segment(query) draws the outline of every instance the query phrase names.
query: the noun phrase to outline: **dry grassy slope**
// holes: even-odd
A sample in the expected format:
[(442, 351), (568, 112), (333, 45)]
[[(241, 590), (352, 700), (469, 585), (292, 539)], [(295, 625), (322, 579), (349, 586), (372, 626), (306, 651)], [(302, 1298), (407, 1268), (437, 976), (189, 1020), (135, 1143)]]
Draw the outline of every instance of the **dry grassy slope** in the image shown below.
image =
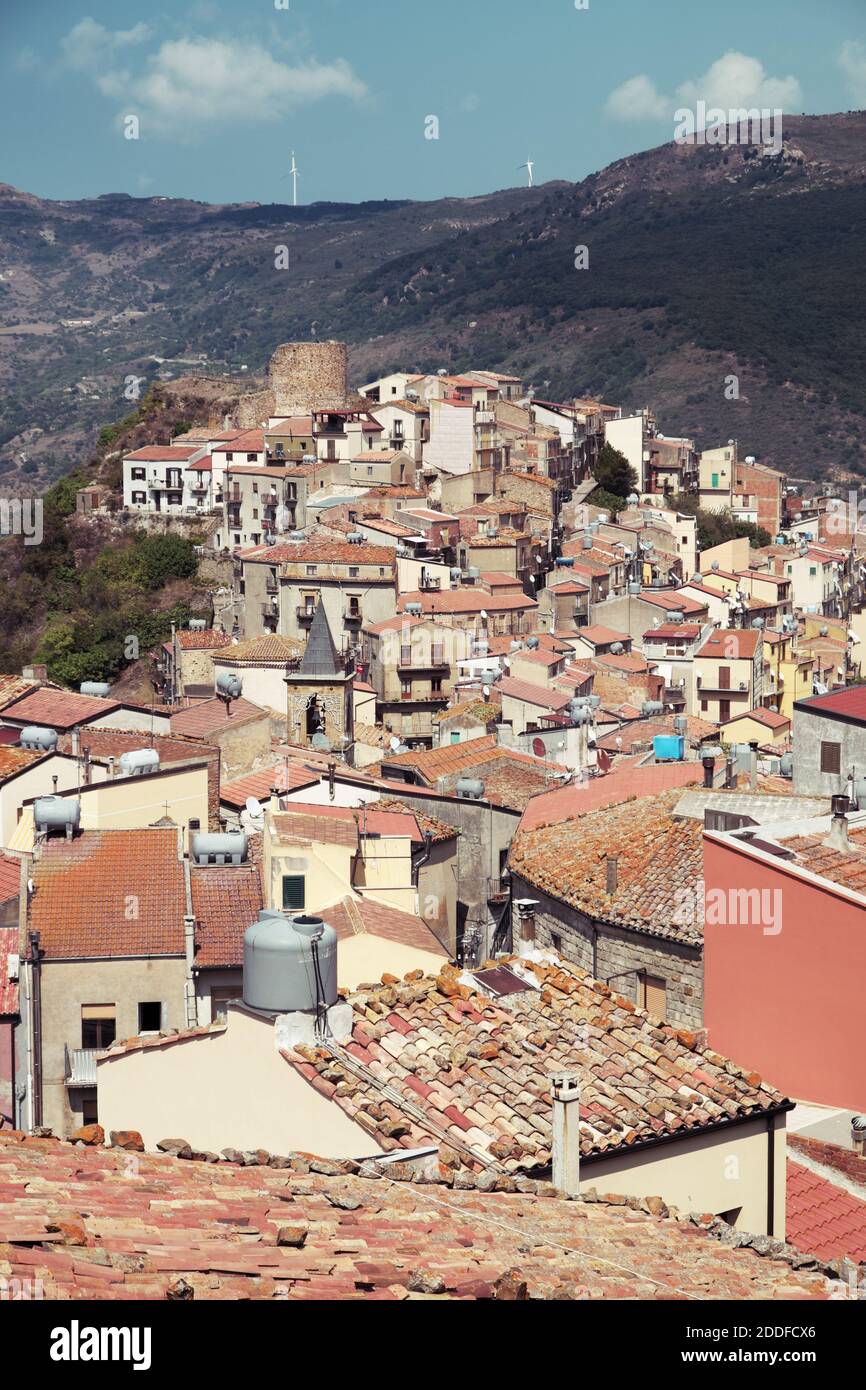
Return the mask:
[[(0, 185), (0, 471), (4, 486), (34, 488), (88, 455), (97, 427), (130, 413), (122, 391), (127, 374), (227, 375), (226, 393), (263, 368), (275, 344), (293, 337), (342, 336), (350, 343), (350, 369), (354, 383), (401, 363), (421, 369), (477, 363), (522, 372), (539, 391), (603, 391), (626, 406), (653, 403), (667, 432), (691, 432), (705, 445), (736, 435), (743, 447), (796, 474), (829, 475), (859, 468), (866, 425), (866, 370), (848, 311), (864, 295), (854, 256), (866, 223), (866, 114), (786, 119), (786, 156), (761, 170), (739, 152), (665, 146), (621, 160), (577, 185), (555, 184), (440, 202), (291, 207), (209, 206), (182, 200), (109, 198), (54, 204)], [(576, 276), (562, 269), (577, 236), (604, 252), (576, 298)], [(724, 236), (745, 217), (769, 228), (741, 265)], [(836, 274), (795, 285), (785, 248), (806, 271), (832, 257)], [(740, 400), (724, 399), (724, 377), (740, 376)], [(290, 269), (275, 271), (274, 249), (289, 246)], [(684, 308), (670, 293), (688, 280), (691, 298)], [(799, 333), (791, 328), (792, 302), (803, 309)], [(790, 344), (790, 376), (778, 368)], [(723, 312), (742, 295), (734, 321)], [(762, 290), (753, 310), (748, 302), (755, 284)], [(78, 318), (93, 319), (89, 326), (63, 326)]]

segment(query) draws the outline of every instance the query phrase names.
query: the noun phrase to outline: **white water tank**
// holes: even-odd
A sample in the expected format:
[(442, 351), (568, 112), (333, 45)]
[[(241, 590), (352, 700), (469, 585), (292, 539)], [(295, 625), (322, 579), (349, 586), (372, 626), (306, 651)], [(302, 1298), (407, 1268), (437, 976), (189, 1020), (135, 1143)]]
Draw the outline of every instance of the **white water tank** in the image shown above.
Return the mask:
[(56, 795), (36, 798), (34, 805), (34, 821), (37, 832), (49, 833), (53, 830), (63, 829), (69, 839), (78, 828), (80, 821), (80, 801), (76, 798), (66, 798)]
[(273, 1013), (314, 1012), (319, 1006), (330, 1007), (337, 1002), (337, 936), (335, 930), (317, 918), (302, 914), (291, 918), (272, 909), (263, 909), (244, 935), (244, 966), (243, 999), (250, 1007)]
[(193, 833), (190, 842), (191, 856), (194, 863), (198, 865), (215, 864), (239, 864), (245, 861), (248, 847), (248, 836), (243, 830), (234, 829), (221, 833)]
[(121, 774), (127, 776), (158, 772), (160, 765), (159, 753), (155, 750), (148, 748), (125, 751), (120, 757), (119, 764)]
[(234, 673), (222, 672), (216, 677), (216, 688), (217, 692), (227, 698), (234, 700), (239, 699), (242, 693), (243, 685), (241, 677)]
[(80, 694), (86, 696), (100, 698), (108, 698), (110, 694), (110, 687), (108, 683), (100, 682), (86, 681), (81, 683), (80, 688)]
[(52, 729), (39, 726), (27, 726), (21, 730), (20, 739), (20, 747), (43, 752), (56, 750), (58, 740), (58, 732)]

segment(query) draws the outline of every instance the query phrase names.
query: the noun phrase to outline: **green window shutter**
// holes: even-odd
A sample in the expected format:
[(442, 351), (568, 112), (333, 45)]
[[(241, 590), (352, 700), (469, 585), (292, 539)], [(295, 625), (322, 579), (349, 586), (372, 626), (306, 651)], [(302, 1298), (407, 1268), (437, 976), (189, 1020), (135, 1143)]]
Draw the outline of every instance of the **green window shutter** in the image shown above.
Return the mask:
[(301, 875), (284, 875), (282, 881), (282, 905), (284, 911), (299, 911), (305, 908), (305, 877)]

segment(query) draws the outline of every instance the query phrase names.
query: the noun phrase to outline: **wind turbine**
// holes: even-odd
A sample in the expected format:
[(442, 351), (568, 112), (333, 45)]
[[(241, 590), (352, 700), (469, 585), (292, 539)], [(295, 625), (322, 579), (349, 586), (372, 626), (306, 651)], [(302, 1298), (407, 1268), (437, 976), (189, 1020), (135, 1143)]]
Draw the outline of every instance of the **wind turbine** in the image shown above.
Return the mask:
[(534, 161), (528, 160), (523, 164), (517, 167), (521, 169), (525, 168), (528, 173), (528, 187), (532, 188), (534, 186), (533, 175)]
[(298, 203), (297, 192), (297, 183), (299, 172), (296, 164), (295, 153), (296, 152), (292, 151), (291, 159), (292, 163), (289, 174), (292, 178), (293, 184), (293, 205), (296, 207)]

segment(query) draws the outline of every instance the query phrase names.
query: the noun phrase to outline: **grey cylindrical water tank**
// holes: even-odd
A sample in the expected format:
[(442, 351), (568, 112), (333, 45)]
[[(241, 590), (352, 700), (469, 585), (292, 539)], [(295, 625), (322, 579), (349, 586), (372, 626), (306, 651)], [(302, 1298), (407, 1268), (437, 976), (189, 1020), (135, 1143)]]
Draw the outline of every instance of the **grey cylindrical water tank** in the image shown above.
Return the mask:
[(484, 782), (480, 779), (474, 778), (462, 777), (457, 780), (456, 788), (457, 796), (464, 799), (472, 799), (479, 800), (483, 798), (485, 787)]
[(58, 732), (47, 727), (35, 726), (28, 726), (22, 729), (20, 736), (20, 747), (42, 751), (50, 751), (56, 748), (58, 741)]
[(530, 650), (534, 650), (538, 649), (540, 645), (538, 636), (533, 635), (527, 638), (526, 646)]
[(65, 798), (61, 796), (47, 796), (35, 799), (34, 808), (34, 819), (37, 830), (49, 830), (69, 827), (74, 830), (78, 828), (80, 820), (80, 801), (76, 798)]
[(205, 618), (192, 618), (189, 622), (189, 629), (192, 631), (205, 631), (207, 626)]
[[(337, 1001), (337, 935), (333, 928), (314, 917), (299, 915), (291, 918), (272, 909), (263, 909), (244, 935), (244, 968), (243, 999), (250, 1007), (276, 1013), (314, 1012), (320, 1002), (329, 1007)], [(321, 994), (317, 984), (315, 961), (317, 955)]]
[(80, 688), (80, 694), (87, 696), (99, 698), (107, 698), (110, 694), (110, 687), (108, 683), (100, 682), (86, 681), (81, 683)]
[(248, 842), (247, 834), (239, 829), (222, 833), (193, 833), (190, 844), (192, 860), (197, 864), (218, 863), (242, 863), (246, 857)]
[(780, 772), (783, 777), (790, 778), (793, 774), (793, 756), (791, 752), (784, 752), (781, 757), (780, 762)]
[(234, 673), (226, 672), (221, 672), (216, 679), (216, 688), (219, 693), (231, 699), (236, 699), (240, 698), (243, 687), (243, 683), (241, 677)]
[(121, 773), (125, 775), (138, 775), (158, 771), (160, 764), (159, 754), (153, 749), (144, 748), (142, 749), (130, 750), (121, 754), (119, 761)]

